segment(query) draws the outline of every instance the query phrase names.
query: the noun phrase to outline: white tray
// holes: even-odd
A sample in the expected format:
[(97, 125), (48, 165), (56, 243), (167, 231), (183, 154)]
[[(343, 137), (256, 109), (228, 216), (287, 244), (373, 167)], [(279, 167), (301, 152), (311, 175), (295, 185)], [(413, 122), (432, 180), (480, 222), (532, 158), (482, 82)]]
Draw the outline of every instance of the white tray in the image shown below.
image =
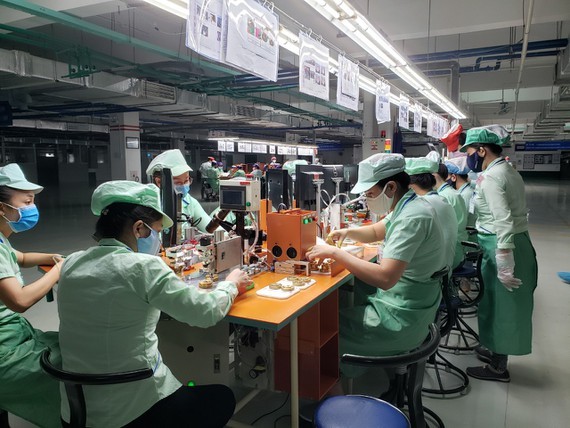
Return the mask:
[(281, 289), (272, 289), (268, 286), (256, 291), (256, 294), (260, 296), (265, 297), (284, 300), (289, 298), (294, 295), (300, 292), (300, 288), (298, 287), (290, 291), (284, 291)]

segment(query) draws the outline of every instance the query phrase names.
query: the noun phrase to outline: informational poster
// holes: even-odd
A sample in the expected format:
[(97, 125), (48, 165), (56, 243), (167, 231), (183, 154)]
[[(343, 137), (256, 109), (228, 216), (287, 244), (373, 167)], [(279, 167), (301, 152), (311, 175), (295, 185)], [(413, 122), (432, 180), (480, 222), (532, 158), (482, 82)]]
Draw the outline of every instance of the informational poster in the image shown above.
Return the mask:
[(329, 99), (329, 49), (324, 46), (320, 43), (301, 32), (299, 35), (300, 44), (299, 63), (299, 91), (328, 101)]
[(265, 144), (252, 143), (251, 145), (251, 149), (252, 153), (259, 153), (266, 154), (267, 152), (267, 145)]
[(279, 24), (278, 16), (270, 10), (253, 0), (227, 0), (228, 21), (227, 32), (227, 44), (225, 62), (235, 66), (249, 73), (270, 81), (277, 81), (279, 53), (279, 45), (277, 39)]
[(235, 150), (235, 145), (233, 141), (226, 141), (226, 151), (229, 152), (234, 152)]
[(238, 152), (243, 153), (251, 153), (252, 151), (252, 144), (250, 143), (242, 142), (238, 142)]
[(413, 128), (414, 132), (421, 133), (422, 129), (422, 106), (419, 104), (414, 104), (413, 110), (414, 118), (414, 124)]
[(309, 156), (313, 155), (313, 148), (299, 147), (297, 149), (297, 154), (300, 156)]
[(284, 146), (277, 146), (277, 154), (282, 155), (287, 155), (289, 154), (288, 149), (288, 147)]
[(398, 120), (400, 127), (404, 128), (409, 129), (409, 108), (410, 104), (408, 98), (402, 94), (400, 94), (399, 109), (399, 116)]
[(337, 104), (355, 111), (358, 111), (359, 107), (359, 65), (347, 59), (342, 55), (339, 55), (338, 59), (339, 65), (337, 87)]
[(223, 61), (223, 45), (225, 38), (225, 22), (227, 15), (224, 5), (224, 0), (188, 0), (189, 11), (186, 29), (186, 46), (204, 56), (219, 62)]
[(427, 116), (427, 132), (426, 132), (429, 137), (435, 137), (434, 128), (434, 123), (435, 119), (434, 115), (430, 112)]
[(376, 81), (376, 118), (378, 123), (383, 123), (391, 121), (390, 108), (390, 86), (386, 83), (380, 81)]
[(276, 152), (276, 146), (272, 145), (270, 145), (269, 148), (269, 153), (271, 154), (275, 154)]
[(218, 151), (226, 151), (226, 141), (224, 140), (219, 140), (218, 143)]

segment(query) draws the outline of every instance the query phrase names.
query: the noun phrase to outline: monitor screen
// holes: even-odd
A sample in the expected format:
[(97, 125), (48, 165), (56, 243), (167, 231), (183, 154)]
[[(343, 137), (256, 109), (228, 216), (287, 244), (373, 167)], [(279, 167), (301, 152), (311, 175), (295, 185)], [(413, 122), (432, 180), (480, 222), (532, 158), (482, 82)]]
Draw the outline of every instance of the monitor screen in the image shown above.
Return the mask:
[(221, 186), (220, 199), (220, 208), (222, 209), (245, 210), (246, 189), (244, 188), (227, 187)]

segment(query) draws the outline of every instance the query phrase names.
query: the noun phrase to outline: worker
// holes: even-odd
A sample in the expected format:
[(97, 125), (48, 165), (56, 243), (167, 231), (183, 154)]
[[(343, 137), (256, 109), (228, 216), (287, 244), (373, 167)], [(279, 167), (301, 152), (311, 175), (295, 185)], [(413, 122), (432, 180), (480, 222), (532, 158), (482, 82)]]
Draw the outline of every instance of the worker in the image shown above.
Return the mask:
[(493, 126), (468, 129), (465, 145), (459, 150), (468, 154), (467, 164), (473, 171), (482, 173), (477, 182), (475, 201), (477, 220), (478, 240), (483, 250), (482, 271), (485, 291), (478, 307), (478, 322), (481, 347), (476, 349), (479, 358), (489, 363), (484, 367), (469, 367), (466, 372), (472, 377), (484, 380), (510, 382), (510, 375), (507, 369), (508, 355), (530, 355), (532, 344), (532, 326), (533, 296), (537, 283), (537, 264), (536, 255), (528, 231), (527, 210), (524, 183), (519, 173), (501, 157), (502, 147), (509, 139), (509, 134), (503, 127)]
[(246, 177), (246, 175), (243, 169), (243, 167), (240, 163), (240, 165), (232, 165), (232, 170), (231, 168), (230, 176), (231, 178)]
[(315, 157), (314, 160), (313, 165), (317, 165), (321, 166), (322, 165), (321, 161), (319, 157)]
[(445, 244), (446, 245), (438, 249), (446, 255), (446, 266), (451, 270), (455, 262), (455, 254), (457, 250), (458, 234), (458, 223), (457, 218), (453, 209), (446, 199), (433, 190), (436, 180), (433, 174), (438, 170), (438, 163), (427, 158), (406, 158), (406, 171), (410, 177), (410, 187), (417, 195), (425, 198), (430, 204), (436, 213), (436, 217), (442, 228)]
[[(20, 168), (17, 164), (8, 164), (0, 169), (0, 380), (0, 408), (38, 426), (47, 427), (60, 427), (60, 403), (59, 382), (43, 372), (39, 362), (42, 354), (48, 347), (59, 360), (59, 350), (57, 333), (37, 331), (20, 313), (24, 312), (45, 296), (58, 281), (61, 256), (55, 254), (33, 253), (23, 253), (14, 249), (8, 239), (12, 234), (28, 231), (35, 226), (39, 218), (39, 213), (35, 203), (35, 197), (44, 188), (28, 181)], [(54, 265), (57, 260), (58, 267), (33, 282), (25, 285), (19, 268), (41, 265)], [(1, 426), (8, 426), (6, 421), (0, 421)]]
[[(110, 181), (99, 186), (92, 195), (91, 210), (99, 218), (95, 227), (97, 246), (69, 255), (62, 266), (58, 297), (61, 354), (64, 369), (79, 373), (116, 373), (151, 367), (154, 373), (151, 378), (119, 385), (84, 387), (87, 415), (87, 426), (100, 427), (122, 426), (139, 427), (185, 427), (189, 425), (200, 427), (223, 427), (234, 412), (235, 400), (232, 391), (224, 385), (183, 386), (172, 374), (161, 358), (156, 330), (161, 312), (189, 325), (206, 328), (215, 325), (227, 314), (235, 298), (251, 281), (245, 273), (236, 268), (212, 290), (203, 292), (179, 279), (157, 254), (159, 243), (158, 233), (174, 224), (161, 210), (159, 190), (153, 183), (145, 185), (129, 181)], [(68, 406), (62, 406), (62, 420), (69, 421)]]
[(272, 156), (270, 162), (270, 168), (275, 165), (278, 164), (276, 156)]
[(211, 166), (211, 168), (207, 170), (206, 175), (207, 181), (212, 190), (216, 195), (219, 194), (219, 186), (220, 176), (221, 174), (217, 166), (217, 162), (216, 161), (212, 161)]
[(201, 180), (206, 180), (208, 175), (208, 170), (212, 168), (212, 162), (215, 162), (215, 158), (210, 156), (210, 157), (206, 158), (208, 159), (200, 165), (199, 169)]
[[(433, 274), (446, 266), (442, 252), (433, 250), (444, 245), (443, 233), (440, 224), (434, 219), (435, 213), (427, 201), (417, 196), (409, 188), (409, 176), (404, 172), (405, 162), (401, 154), (375, 154), (360, 162), (357, 182), (352, 193), (364, 193), (369, 207), (377, 213), (391, 211), (391, 217), (385, 227), (385, 245), (380, 264), (367, 262), (333, 245), (316, 245), (306, 254), (309, 260), (332, 258), (338, 261), (363, 282), (377, 288), (376, 294), (370, 295), (366, 304), (340, 310), (340, 352), (364, 355), (391, 355), (409, 351), (420, 345), (428, 334), (428, 325), (434, 321), (441, 297), (439, 281), (432, 278)], [(379, 223), (354, 229), (343, 229), (332, 232), (330, 236), (338, 244), (347, 238), (361, 242), (377, 242), (382, 235), (379, 231)], [(344, 367), (343, 372), (349, 376), (354, 375)]]
[(162, 169), (167, 168), (171, 170), (174, 188), (176, 193), (182, 195), (182, 213), (192, 226), (196, 227), (202, 232), (206, 232), (205, 228), (211, 219), (201, 206), (197, 200), (190, 195), (190, 187), (193, 181), (189, 173), (193, 170), (188, 165), (181, 151), (176, 149), (163, 152), (152, 160), (146, 171), (147, 175), (152, 176), (152, 182), (159, 187), (161, 187), (161, 173)]
[(449, 174), (448, 183), (455, 189), (456, 189), (464, 201), (467, 209), (467, 228), (474, 228), (476, 220), (475, 208), (473, 196), (474, 196), (474, 188), (468, 177), (469, 169), (466, 163), (466, 157), (456, 157), (445, 162), (445, 164), (448, 169)]
[(465, 257), (463, 242), (468, 240), (467, 224), (468, 212), (463, 199), (455, 189), (447, 182), (449, 173), (445, 164), (440, 163), (438, 166), (438, 170), (433, 174), (436, 181), (435, 188), (438, 194), (445, 198), (452, 207), (457, 219), (457, 237), (455, 255), (452, 269), (456, 269), (462, 265)]
[(252, 175), (255, 179), (259, 180), (262, 178), (263, 174), (258, 163), (255, 163), (252, 168)]

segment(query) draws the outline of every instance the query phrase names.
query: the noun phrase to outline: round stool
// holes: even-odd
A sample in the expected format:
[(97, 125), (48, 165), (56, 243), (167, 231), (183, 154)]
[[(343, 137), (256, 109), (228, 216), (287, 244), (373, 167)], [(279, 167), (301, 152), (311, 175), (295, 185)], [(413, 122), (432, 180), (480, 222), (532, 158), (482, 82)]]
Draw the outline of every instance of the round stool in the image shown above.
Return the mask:
[(320, 404), (315, 413), (314, 425), (318, 428), (347, 428), (351, 427), (366, 428), (411, 428), (410, 422), (404, 413), (394, 406), (382, 400), (373, 397), (357, 395), (348, 395), (346, 396), (335, 396), (327, 399)]

